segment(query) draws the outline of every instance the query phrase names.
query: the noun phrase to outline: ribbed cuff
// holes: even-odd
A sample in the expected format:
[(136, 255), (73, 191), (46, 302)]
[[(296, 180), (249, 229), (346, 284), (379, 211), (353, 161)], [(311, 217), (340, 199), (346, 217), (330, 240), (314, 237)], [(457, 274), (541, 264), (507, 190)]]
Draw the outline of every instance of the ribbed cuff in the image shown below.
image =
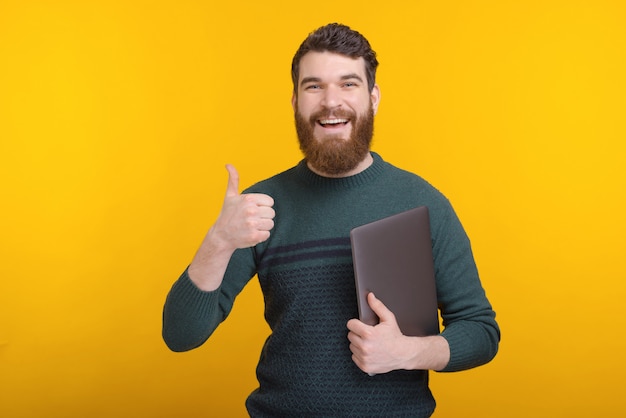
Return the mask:
[(479, 366), (487, 362), (492, 356), (485, 354), (489, 347), (484, 345), (484, 341), (479, 337), (477, 341), (477, 335), (469, 335), (474, 331), (477, 333), (484, 333), (479, 329), (475, 329), (467, 324), (462, 327), (450, 327), (445, 329), (441, 335), (448, 341), (450, 349), (450, 360), (447, 366), (441, 372), (452, 372), (465, 370)]
[(212, 317), (218, 306), (220, 288), (213, 291), (204, 291), (198, 288), (189, 277), (188, 273), (188, 269), (186, 269), (172, 287), (170, 294), (180, 303), (184, 304), (184, 309), (187, 314), (195, 318), (203, 318)]

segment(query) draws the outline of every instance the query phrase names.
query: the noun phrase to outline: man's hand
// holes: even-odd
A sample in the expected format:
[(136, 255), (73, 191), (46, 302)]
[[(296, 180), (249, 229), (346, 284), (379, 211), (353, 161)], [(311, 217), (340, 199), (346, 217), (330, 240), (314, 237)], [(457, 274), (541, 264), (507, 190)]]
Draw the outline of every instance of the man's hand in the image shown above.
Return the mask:
[(270, 196), (263, 194), (239, 194), (239, 176), (235, 168), (231, 165), (226, 165), (229, 175), (226, 193), (220, 214), (214, 225), (210, 228), (188, 269), (189, 277), (201, 290), (210, 291), (217, 289), (221, 284), (228, 264), (235, 249), (251, 247), (267, 240), (274, 225), (275, 212), (273, 208), (274, 200)]
[(392, 370), (404, 368), (407, 355), (404, 349), (407, 337), (402, 334), (398, 326), (395, 316), (373, 293), (369, 293), (367, 299), (370, 306), (380, 320), (379, 324), (372, 326), (368, 325), (357, 319), (350, 320), (347, 324), (349, 330), (348, 337), (350, 344), (350, 349), (353, 354), (352, 358), (356, 365), (363, 371), (371, 374), (388, 372)]
[(449, 345), (443, 336), (411, 337), (403, 335), (397, 323), (395, 316), (373, 293), (369, 293), (367, 299), (369, 305), (380, 320), (379, 324), (372, 326), (368, 325), (357, 319), (352, 319), (346, 324), (349, 330), (348, 337), (353, 361), (363, 371), (371, 375), (385, 373), (393, 370), (404, 369), (428, 369), (439, 370), (445, 367), (449, 360)]
[(239, 176), (237, 170), (231, 165), (226, 165), (229, 174), (227, 190), (221, 212), (213, 228), (214, 237), (222, 244), (233, 249), (251, 247), (267, 240), (274, 225), (275, 212), (273, 208), (274, 200), (270, 196), (263, 194), (239, 194)]

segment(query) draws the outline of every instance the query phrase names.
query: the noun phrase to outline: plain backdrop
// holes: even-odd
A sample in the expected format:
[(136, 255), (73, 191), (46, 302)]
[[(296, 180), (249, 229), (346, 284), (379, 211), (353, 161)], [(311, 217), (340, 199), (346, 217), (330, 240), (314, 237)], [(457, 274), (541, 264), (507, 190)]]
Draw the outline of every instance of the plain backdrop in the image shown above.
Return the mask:
[(238, 167), (242, 188), (294, 165), (300, 160), (291, 107), (290, 62), (295, 51), (307, 33), (328, 22), (346, 23), (369, 38), (381, 62), (378, 75), (382, 98), (375, 126), (374, 147), (387, 161), (423, 176), (450, 198), (471, 238), (483, 282), (502, 329), (501, 351), (492, 364), (457, 374), (430, 374), (438, 406), (435, 417), (623, 417), (626, 413), (622, 374), (626, 373), (623, 301), (626, 295), (624, 252), (625, 221), (626, 6), (619, 0), (485, 0), (352, 2), (212, 1), (85, 1), (1, 0), (0, 7), (0, 177), (2, 204), (0, 227), (0, 417), (244, 417), (244, 399), (256, 386), (254, 370), (268, 328), (264, 322), (262, 296), (255, 278), (237, 300), (232, 315), (203, 347), (188, 353), (170, 353), (161, 340), (161, 311), (168, 289), (185, 268), (220, 208), (227, 181), (226, 162)]

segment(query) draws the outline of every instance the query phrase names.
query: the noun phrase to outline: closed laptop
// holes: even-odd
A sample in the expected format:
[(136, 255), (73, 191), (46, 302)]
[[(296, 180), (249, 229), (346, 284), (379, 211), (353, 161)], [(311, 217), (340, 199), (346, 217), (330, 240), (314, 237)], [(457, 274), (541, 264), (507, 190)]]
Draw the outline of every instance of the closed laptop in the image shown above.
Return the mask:
[(375, 325), (380, 321), (367, 302), (367, 294), (372, 291), (395, 315), (400, 329), (404, 335), (415, 336), (435, 335), (439, 333), (439, 321), (428, 208), (424, 205), (404, 212), (354, 228), (350, 234), (360, 320), (370, 325)]

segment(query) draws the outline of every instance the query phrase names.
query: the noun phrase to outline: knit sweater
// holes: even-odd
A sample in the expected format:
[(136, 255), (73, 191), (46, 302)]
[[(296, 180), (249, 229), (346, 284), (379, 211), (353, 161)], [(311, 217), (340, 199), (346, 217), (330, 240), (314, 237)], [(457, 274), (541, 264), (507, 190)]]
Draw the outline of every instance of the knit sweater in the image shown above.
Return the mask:
[(428, 387), (428, 370), (400, 370), (374, 376), (362, 372), (352, 361), (346, 326), (347, 321), (358, 316), (349, 234), (354, 227), (422, 205), (429, 207), (438, 302), (444, 328), (441, 334), (449, 342), (451, 357), (445, 371), (457, 371), (481, 365), (491, 360), (497, 352), (500, 334), (495, 315), (481, 285), (468, 239), (449, 201), (439, 192), (419, 176), (397, 168), (386, 162), (375, 152), (373, 164), (361, 173), (347, 178), (327, 178), (314, 174), (303, 161), (293, 168), (250, 187), (246, 192), (264, 193), (274, 197), (275, 225), (268, 240), (252, 248), (237, 250), (232, 256), (221, 287), (213, 292), (200, 291), (190, 280), (186, 270), (171, 289), (164, 308), (163, 337), (173, 351), (185, 351), (202, 345), (230, 312), (235, 298), (252, 277), (257, 275), (265, 298), (265, 318), (272, 331), (263, 348), (257, 369), (259, 387), (247, 398), (246, 405), (251, 417), (429, 417), (435, 409), (435, 401)]

